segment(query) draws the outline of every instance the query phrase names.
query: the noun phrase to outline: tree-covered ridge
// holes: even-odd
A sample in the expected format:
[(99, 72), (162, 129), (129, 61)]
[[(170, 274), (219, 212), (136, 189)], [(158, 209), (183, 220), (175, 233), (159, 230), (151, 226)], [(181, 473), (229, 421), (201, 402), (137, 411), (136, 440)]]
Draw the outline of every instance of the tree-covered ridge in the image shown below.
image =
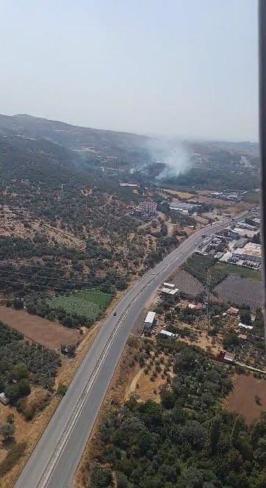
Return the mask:
[(122, 488), (263, 488), (266, 482), (265, 461), (266, 431), (266, 417), (262, 418), (255, 426), (248, 428), (241, 417), (224, 412), (221, 407), (221, 401), (231, 388), (231, 383), (228, 371), (225, 367), (211, 361), (203, 353), (191, 348), (183, 347), (178, 351), (175, 347), (174, 358), (174, 377), (170, 386), (161, 390), (161, 404), (150, 401), (142, 403), (132, 399), (125, 405), (112, 413), (101, 428), (101, 447), (96, 459), (97, 463), (92, 472), (89, 486), (93, 488), (116, 486)]

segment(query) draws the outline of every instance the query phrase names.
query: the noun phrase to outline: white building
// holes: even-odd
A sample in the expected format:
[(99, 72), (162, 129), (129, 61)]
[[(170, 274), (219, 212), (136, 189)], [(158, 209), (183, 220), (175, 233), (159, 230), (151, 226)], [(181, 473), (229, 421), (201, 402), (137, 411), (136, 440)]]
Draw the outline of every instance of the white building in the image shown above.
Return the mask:
[(179, 289), (177, 288), (170, 288), (164, 287), (161, 289), (161, 293), (164, 294), (171, 296), (175, 296), (179, 293)]
[(167, 337), (176, 338), (177, 336), (177, 334), (175, 334), (167, 330), (161, 330), (159, 335), (165, 336)]
[(144, 330), (149, 330), (153, 327), (155, 323), (155, 319), (156, 313), (152, 311), (149, 311), (147, 314), (147, 315), (144, 322)]

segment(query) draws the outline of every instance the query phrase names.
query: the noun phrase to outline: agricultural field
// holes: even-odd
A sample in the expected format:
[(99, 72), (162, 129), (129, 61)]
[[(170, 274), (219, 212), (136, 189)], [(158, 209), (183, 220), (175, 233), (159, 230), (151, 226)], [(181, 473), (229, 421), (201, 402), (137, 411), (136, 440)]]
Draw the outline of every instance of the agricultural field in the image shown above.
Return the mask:
[(57, 323), (38, 316), (30, 314), (24, 310), (15, 310), (10, 307), (0, 306), (0, 320), (7, 324), (11, 328), (23, 334), (25, 338), (41, 345), (49, 349), (59, 349), (62, 344), (76, 344), (80, 339), (79, 331), (67, 328)]
[(216, 261), (213, 257), (200, 255), (195, 253), (188, 259), (183, 268), (202, 283), (206, 285), (207, 281), (211, 290), (227, 276), (227, 272), (223, 269), (216, 268), (215, 265)]
[(47, 301), (49, 307), (56, 310), (61, 309), (67, 314), (81, 316), (85, 317), (88, 321), (92, 321), (96, 320), (107, 307), (111, 301), (112, 295), (101, 291), (95, 288), (96, 289), (90, 289), (74, 292), (70, 294), (66, 295), (60, 295), (55, 297)]
[(229, 275), (220, 283), (215, 287), (214, 291), (221, 300), (227, 301), (239, 306), (244, 305), (242, 304), (249, 305), (253, 310), (262, 306), (263, 300), (263, 290), (261, 282), (252, 280), (247, 278), (242, 278), (236, 275)]
[[(203, 284), (208, 284), (210, 290), (217, 290), (217, 286), (221, 286), (221, 290), (225, 290), (226, 295), (224, 299), (228, 300), (228, 296), (230, 298), (231, 288), (227, 291), (227, 285), (242, 283), (244, 287), (250, 283), (251, 289), (256, 294), (258, 293), (258, 299), (252, 300), (261, 305), (261, 294), (259, 291), (261, 287), (261, 273), (255, 270), (231, 264), (223, 263), (216, 261), (213, 257), (200, 255), (195, 253), (187, 261), (184, 266), (184, 270)], [(240, 298), (234, 303), (241, 305), (248, 302), (245, 301), (245, 296), (243, 294), (243, 299)], [(237, 286), (237, 290), (241, 292), (241, 287)], [(242, 301), (239, 304), (239, 299)], [(253, 297), (253, 292), (251, 294)]]
[(227, 275), (232, 275), (232, 274), (240, 276), (242, 278), (247, 278), (256, 281), (260, 282), (262, 278), (261, 276), (261, 272), (259, 271), (248, 268), (243, 267), (232, 264), (217, 262), (213, 267), (211, 271), (219, 272), (224, 273)]
[(204, 288), (202, 284), (199, 280), (183, 269), (179, 269), (178, 271), (171, 276), (170, 281), (174, 283), (180, 291), (189, 295), (193, 297), (195, 297), (204, 291)]

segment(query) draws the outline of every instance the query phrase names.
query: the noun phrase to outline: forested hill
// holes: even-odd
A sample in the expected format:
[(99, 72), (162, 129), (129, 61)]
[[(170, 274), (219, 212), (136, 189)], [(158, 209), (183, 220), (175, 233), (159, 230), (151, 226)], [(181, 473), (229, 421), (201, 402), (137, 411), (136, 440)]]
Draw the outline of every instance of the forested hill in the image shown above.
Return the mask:
[(28, 139), (20, 136), (12, 135), (0, 135), (0, 180), (1, 184), (7, 184), (13, 179), (22, 179), (34, 182), (47, 182), (53, 186), (53, 183), (57, 185), (66, 181), (73, 177), (77, 178), (80, 171), (80, 159), (79, 155), (64, 147), (44, 139)]
[(235, 143), (231, 142), (183, 141), (177, 138), (157, 138), (128, 133), (81, 127), (27, 115), (18, 115), (12, 116), (0, 115), (0, 161), (2, 168), (1, 174), (18, 178), (38, 179), (59, 177), (58, 182), (63, 182), (71, 176), (75, 179), (81, 171), (86, 179), (92, 177), (101, 180), (104, 172), (108, 173), (109, 180), (128, 179), (136, 178), (144, 184), (163, 184), (174, 188), (224, 190), (253, 190), (259, 186), (258, 170), (259, 166), (258, 144), (249, 142)]
[(133, 159), (138, 162), (143, 161), (143, 152), (147, 143), (148, 137), (129, 133), (95, 129), (76, 126), (57, 121), (53, 121), (42, 118), (34, 117), (27, 115), (18, 115), (12, 116), (0, 115), (0, 134), (11, 135), (9, 134), (19, 135), (24, 137), (37, 139), (44, 138), (72, 150), (82, 151), (93, 156), (104, 158), (121, 158), (126, 162)]

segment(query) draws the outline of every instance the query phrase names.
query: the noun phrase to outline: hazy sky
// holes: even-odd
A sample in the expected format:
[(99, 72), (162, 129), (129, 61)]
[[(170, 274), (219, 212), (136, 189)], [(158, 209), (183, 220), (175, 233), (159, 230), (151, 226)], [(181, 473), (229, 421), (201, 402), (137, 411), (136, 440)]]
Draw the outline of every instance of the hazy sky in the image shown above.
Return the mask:
[(257, 0), (0, 0), (0, 112), (8, 114), (26, 113), (93, 127), (119, 130), (193, 137), (228, 139), (257, 139)]

